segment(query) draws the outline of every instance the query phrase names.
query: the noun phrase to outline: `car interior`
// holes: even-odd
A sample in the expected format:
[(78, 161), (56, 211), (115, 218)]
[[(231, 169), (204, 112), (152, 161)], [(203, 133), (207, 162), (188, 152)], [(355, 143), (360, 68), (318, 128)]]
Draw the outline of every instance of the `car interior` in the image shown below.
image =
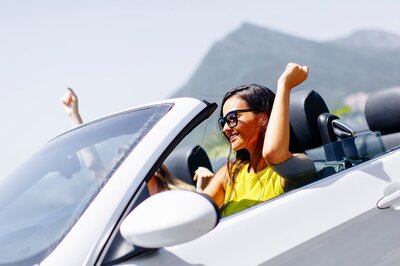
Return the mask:
[(164, 162), (167, 167), (172, 175), (185, 182), (196, 187), (196, 183), (193, 178), (198, 167), (205, 167), (213, 172), (213, 168), (210, 160), (206, 152), (200, 145), (193, 144), (189, 144), (175, 149), (173, 152)]
[(290, 107), (290, 121), (294, 136), (294, 141), (297, 141), (303, 152), (309, 156), (314, 163), (316, 170), (316, 181), (369, 160), (400, 144), (400, 135), (392, 132), (399, 132), (399, 118), (396, 123), (395, 119), (383, 119), (377, 118), (382, 116), (382, 105), (396, 105), (394, 101), (391, 104), (386, 97), (399, 99), (398, 93), (400, 93), (399, 89), (384, 92), (385, 97), (374, 94), (370, 96), (365, 109), (369, 129), (362, 132), (358, 132), (348, 125), (337, 116), (331, 113), (322, 97), (315, 90), (300, 90), (292, 93)]

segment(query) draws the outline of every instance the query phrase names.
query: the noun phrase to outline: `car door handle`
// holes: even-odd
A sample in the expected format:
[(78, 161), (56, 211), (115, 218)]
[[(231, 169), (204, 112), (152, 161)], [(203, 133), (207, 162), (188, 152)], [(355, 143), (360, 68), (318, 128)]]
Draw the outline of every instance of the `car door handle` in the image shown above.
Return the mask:
[(392, 208), (396, 210), (400, 210), (400, 183), (394, 183), (387, 187), (384, 192), (384, 197), (380, 199), (377, 203), (377, 207), (380, 209)]

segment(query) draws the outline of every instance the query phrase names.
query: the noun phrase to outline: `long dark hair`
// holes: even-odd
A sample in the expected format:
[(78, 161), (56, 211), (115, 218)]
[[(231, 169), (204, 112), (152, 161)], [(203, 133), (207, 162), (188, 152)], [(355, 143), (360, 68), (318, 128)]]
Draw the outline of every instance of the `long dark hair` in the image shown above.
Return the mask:
[[(255, 84), (243, 85), (232, 89), (226, 93), (221, 104), (220, 116), (223, 117), (223, 107), (226, 101), (233, 96), (237, 96), (241, 98), (247, 102), (249, 108), (253, 110), (256, 113), (264, 113), (270, 116), (275, 96), (274, 92), (265, 86), (253, 83)], [(231, 156), (232, 148), (230, 148), (228, 157), (227, 165), (229, 176), (229, 180), (231, 187), (231, 195), (236, 177), (243, 167), (245, 163), (250, 162), (250, 160), (259, 160), (262, 158), (250, 158), (249, 152), (245, 149), (243, 149), (236, 151), (236, 157), (233, 163), (228, 162)], [(264, 137), (260, 137), (256, 148), (260, 150), (260, 155), (262, 150)], [(230, 195), (227, 197), (229, 198), (232, 196)], [(262, 134), (266, 134), (263, 131)]]
[(154, 174), (153, 177), (155, 177), (155, 179), (159, 188), (163, 191), (180, 188), (180, 189), (195, 190), (195, 187), (190, 185), (183, 181), (173, 176), (165, 164), (162, 164), (157, 170)]

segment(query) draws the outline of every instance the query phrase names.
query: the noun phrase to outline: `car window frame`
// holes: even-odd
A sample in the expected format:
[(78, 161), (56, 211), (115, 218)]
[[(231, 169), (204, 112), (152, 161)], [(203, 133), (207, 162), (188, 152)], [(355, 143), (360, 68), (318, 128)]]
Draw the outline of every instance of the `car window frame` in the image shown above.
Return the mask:
[(118, 239), (121, 239), (119, 229), (122, 222), (128, 215), (140, 202), (140, 195), (139, 191), (141, 190), (142, 192), (147, 190), (146, 184), (152, 176), (154, 172), (158, 169), (168, 156), (181, 142), (185, 137), (204, 121), (208, 120), (217, 108), (219, 106), (215, 103), (210, 103), (204, 100), (202, 102), (206, 104), (205, 108), (200, 112), (189, 122), (182, 129), (170, 143), (161, 153), (159, 157), (150, 169), (145, 177), (141, 182), (140, 187), (132, 196), (121, 215), (117, 220), (108, 238), (96, 260), (94, 265), (98, 266), (111, 265), (125, 261), (132, 258), (155, 250), (141, 247), (137, 247), (138, 251), (132, 253), (110, 261), (103, 261), (107, 258), (107, 254), (112, 248), (116, 248), (112, 245), (122, 245), (123, 242), (117, 243)]

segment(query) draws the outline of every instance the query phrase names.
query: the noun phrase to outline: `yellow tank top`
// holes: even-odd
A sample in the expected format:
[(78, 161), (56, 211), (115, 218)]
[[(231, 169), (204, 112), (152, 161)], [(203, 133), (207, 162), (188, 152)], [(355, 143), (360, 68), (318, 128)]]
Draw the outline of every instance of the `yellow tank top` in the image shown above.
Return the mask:
[(230, 182), (227, 184), (225, 193), (224, 206), (222, 212), (223, 217), (230, 215), (267, 200), (275, 197), (284, 193), (281, 183), (280, 176), (269, 167), (268, 167), (257, 173), (248, 173), (249, 162), (242, 167), (237, 176), (233, 188), (233, 192)]

